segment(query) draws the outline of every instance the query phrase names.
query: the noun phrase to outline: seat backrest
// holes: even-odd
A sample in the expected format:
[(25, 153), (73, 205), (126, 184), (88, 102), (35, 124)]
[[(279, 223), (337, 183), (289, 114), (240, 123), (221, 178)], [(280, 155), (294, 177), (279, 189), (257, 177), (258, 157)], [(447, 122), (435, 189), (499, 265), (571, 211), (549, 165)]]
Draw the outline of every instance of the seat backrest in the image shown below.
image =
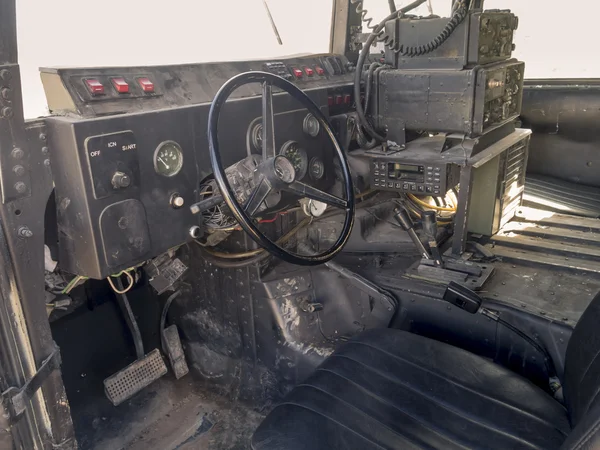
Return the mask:
[(583, 450), (600, 448), (600, 294), (598, 294), (590, 304), (582, 316), (576, 327), (568, 345), (565, 364), (564, 393), (573, 431), (563, 446), (563, 449), (574, 449)]

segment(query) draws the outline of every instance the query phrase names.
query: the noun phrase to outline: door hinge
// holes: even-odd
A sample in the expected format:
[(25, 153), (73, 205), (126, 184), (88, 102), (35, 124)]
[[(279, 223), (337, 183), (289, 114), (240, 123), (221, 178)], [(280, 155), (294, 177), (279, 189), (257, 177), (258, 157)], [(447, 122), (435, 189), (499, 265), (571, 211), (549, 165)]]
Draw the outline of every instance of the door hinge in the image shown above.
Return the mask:
[(41, 366), (35, 374), (25, 384), (22, 388), (11, 387), (2, 393), (4, 404), (13, 421), (19, 418), (26, 410), (30, 401), (43, 384), (50, 374), (55, 370), (60, 368), (61, 362), (60, 349), (57, 346), (48, 358), (44, 360)]

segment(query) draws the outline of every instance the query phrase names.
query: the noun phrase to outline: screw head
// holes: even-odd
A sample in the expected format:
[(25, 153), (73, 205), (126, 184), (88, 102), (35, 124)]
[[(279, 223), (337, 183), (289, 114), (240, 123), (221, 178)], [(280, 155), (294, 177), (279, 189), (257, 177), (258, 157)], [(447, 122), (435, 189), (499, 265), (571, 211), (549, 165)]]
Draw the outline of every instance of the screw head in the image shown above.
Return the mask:
[(21, 165), (17, 165), (13, 167), (13, 172), (18, 176), (23, 176), (25, 173), (25, 168)]
[(10, 81), (12, 78), (12, 74), (9, 70), (5, 69), (4, 69), (0, 71), (0, 78), (5, 81)]
[(14, 114), (13, 109), (10, 107), (4, 107), (2, 110), (2, 116), (6, 118), (12, 118)]
[(22, 194), (26, 192), (27, 191), (27, 187), (25, 183), (21, 182), (17, 182), (14, 186), (16, 191), (20, 194)]
[(0, 90), (0, 96), (5, 100), (6, 100), (10, 99), (12, 93), (11, 89), (7, 88), (2, 88), (4, 89)]
[(42, 141), (46, 141), (47, 137), (45, 133), (41, 133), (39, 136), (39, 139)]
[(23, 158), (24, 156), (24, 152), (22, 149), (18, 148), (14, 148), (11, 153), (11, 155), (14, 159), (19, 160)]
[(49, 148), (47, 146), (43, 146), (45, 147), (42, 147), (41, 151), (43, 152), (41, 153), (45, 155), (49, 153)]
[(44, 165), (48, 167), (51, 165), (49, 164), (51, 164), (49, 159), (45, 159), (44, 161)]
[(33, 233), (28, 227), (24, 226), (18, 229), (18, 235), (21, 237), (25, 238), (29, 238), (33, 237)]

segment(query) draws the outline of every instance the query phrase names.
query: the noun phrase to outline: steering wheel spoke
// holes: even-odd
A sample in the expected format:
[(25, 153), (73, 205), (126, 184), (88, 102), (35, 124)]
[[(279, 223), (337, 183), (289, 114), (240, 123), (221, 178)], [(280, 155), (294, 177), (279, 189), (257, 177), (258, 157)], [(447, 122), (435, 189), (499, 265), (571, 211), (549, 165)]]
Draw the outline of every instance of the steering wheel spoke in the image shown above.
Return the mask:
[(271, 192), (272, 188), (268, 181), (264, 177), (254, 189), (244, 207), (244, 211), (251, 217), (255, 215), (268, 196)]
[(268, 81), (264, 81), (262, 87), (263, 90), (262, 95), (262, 150), (263, 161), (268, 159), (276, 157), (275, 139), (274, 118), (273, 105), (272, 84)]
[(303, 197), (322, 202), (330, 206), (344, 209), (348, 209), (348, 202), (345, 200), (320, 190), (311, 186), (298, 181), (294, 181), (285, 188), (285, 190)]

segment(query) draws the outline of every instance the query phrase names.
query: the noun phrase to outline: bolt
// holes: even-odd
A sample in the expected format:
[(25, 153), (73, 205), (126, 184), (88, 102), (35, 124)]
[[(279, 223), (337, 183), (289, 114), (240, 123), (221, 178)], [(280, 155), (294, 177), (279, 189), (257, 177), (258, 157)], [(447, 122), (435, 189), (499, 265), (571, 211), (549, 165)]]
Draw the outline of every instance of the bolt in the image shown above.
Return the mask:
[(4, 69), (0, 71), (0, 78), (5, 81), (9, 81), (12, 77), (12, 73), (8, 70), (6, 69)]
[(41, 151), (43, 152), (41, 153), (45, 155), (49, 153), (49, 148), (47, 146), (43, 146), (45, 147), (42, 147)]
[(8, 88), (4, 88), (0, 91), (0, 95), (1, 95), (3, 99), (8, 100), (11, 96), (12, 91)]
[(29, 238), (33, 237), (33, 233), (28, 227), (24, 226), (18, 229), (18, 233), (19, 237), (25, 238)]
[(18, 183), (15, 183), (14, 187), (19, 194), (22, 194), (26, 192), (27, 191), (27, 187), (25, 183), (21, 182), (16, 182)]
[(24, 152), (22, 149), (18, 148), (14, 148), (11, 153), (11, 156), (15, 159), (19, 160), (23, 158), (24, 156)]
[(41, 133), (39, 136), (39, 139), (42, 141), (46, 141), (47, 137), (45, 133)]
[(6, 107), (2, 109), (2, 116), (6, 118), (12, 118), (14, 113), (13, 114), (13, 109), (10, 107)]
[(24, 167), (20, 165), (17, 165), (13, 167), (13, 172), (18, 176), (23, 176), (25, 173), (25, 169)]

